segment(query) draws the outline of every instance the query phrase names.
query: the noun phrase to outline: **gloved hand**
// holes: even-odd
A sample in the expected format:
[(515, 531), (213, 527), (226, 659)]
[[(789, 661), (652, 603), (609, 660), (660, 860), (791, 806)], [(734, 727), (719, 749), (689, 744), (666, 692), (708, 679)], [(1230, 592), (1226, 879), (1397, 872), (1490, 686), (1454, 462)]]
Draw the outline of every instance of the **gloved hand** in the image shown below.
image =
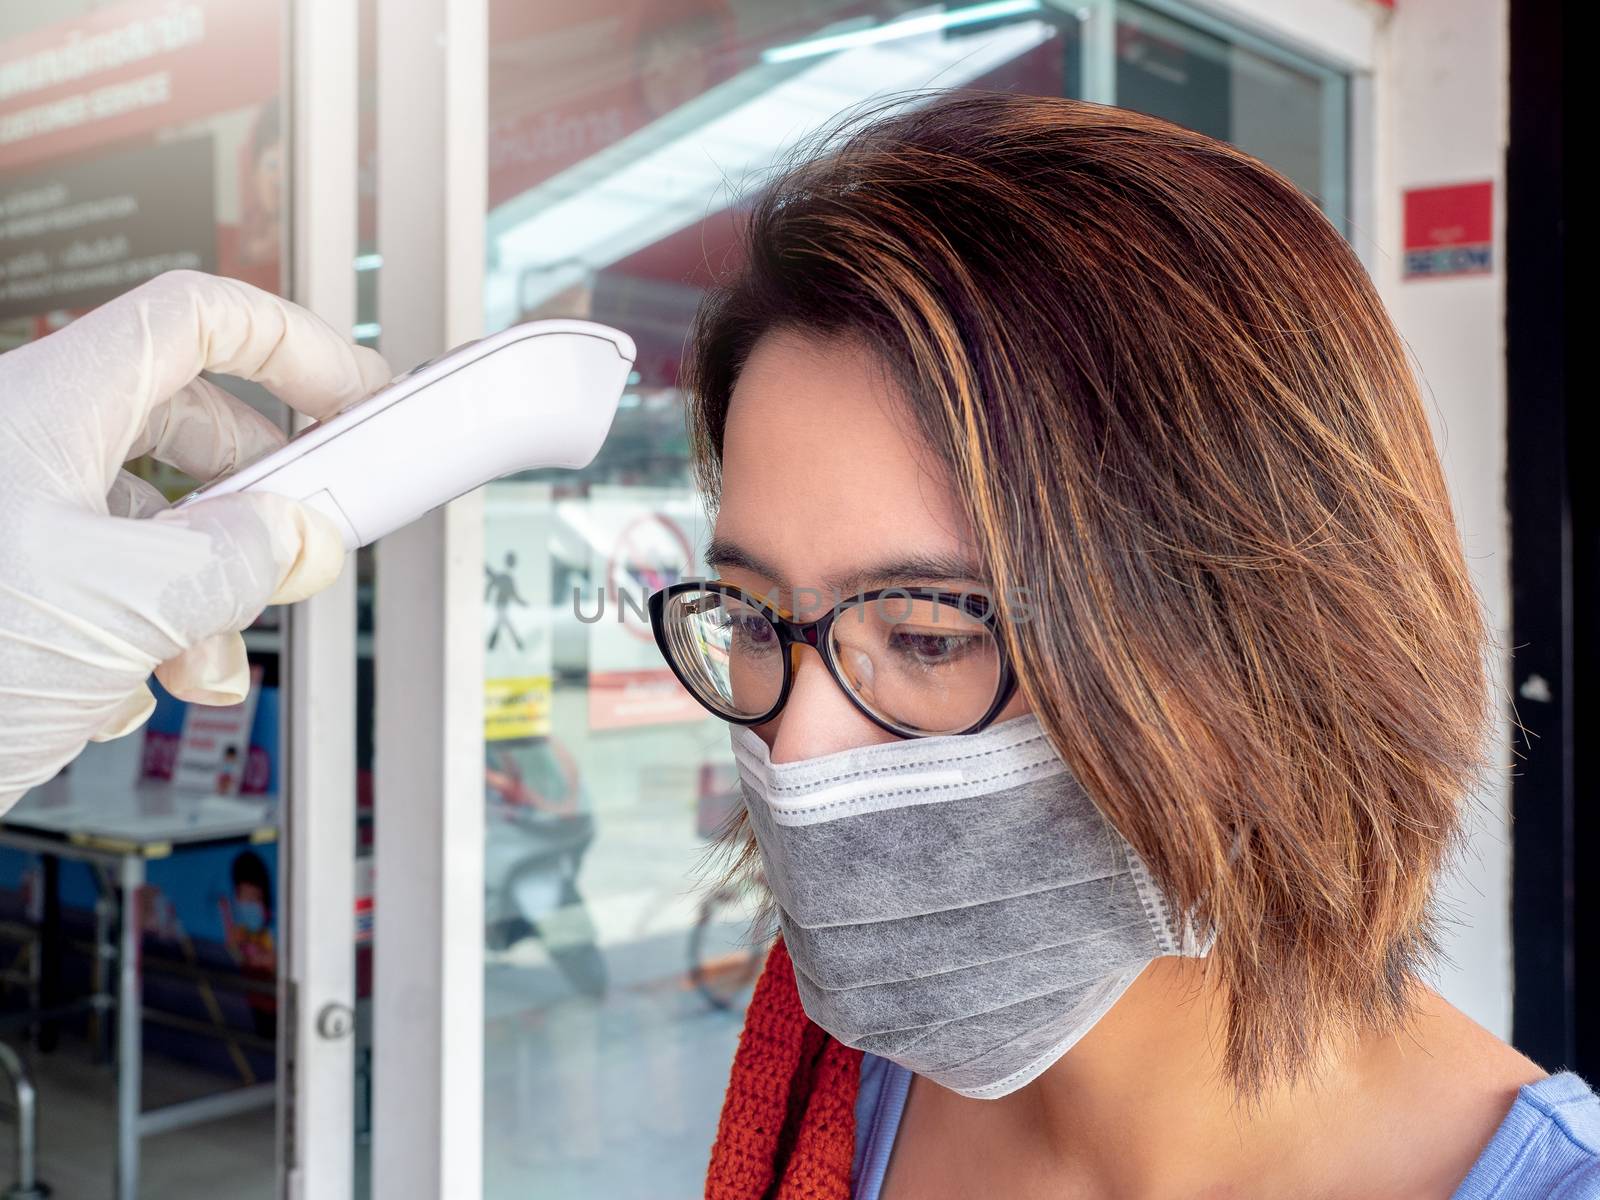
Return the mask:
[(322, 419), (387, 381), (391, 373), (378, 353), (354, 345), (325, 322), (296, 305), (238, 281), (181, 270), (160, 276), (44, 338), (0, 356), (0, 813), (75, 757), (89, 740), (107, 740), (138, 729), (155, 706), (146, 682), (152, 672), (177, 697), (209, 704), (238, 703), (249, 685), (242, 630), (270, 603), (292, 603), (332, 583), (344, 566), (344, 547), (332, 522), (299, 502), (267, 494), (225, 495), (171, 512), (157, 489), (121, 469), (126, 460), (147, 453), (207, 482), (283, 444), (283, 432), (243, 402), (198, 375), (202, 369), (257, 380), (302, 413)]

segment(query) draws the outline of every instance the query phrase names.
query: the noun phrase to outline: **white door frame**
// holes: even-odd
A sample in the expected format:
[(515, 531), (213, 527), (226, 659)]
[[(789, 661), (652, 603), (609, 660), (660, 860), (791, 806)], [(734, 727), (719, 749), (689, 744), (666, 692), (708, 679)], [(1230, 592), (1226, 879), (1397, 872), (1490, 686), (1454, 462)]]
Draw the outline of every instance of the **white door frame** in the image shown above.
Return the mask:
[[(480, 1197), (483, 1189), (483, 911), (484, 801), (482, 589), (483, 500), (478, 491), (379, 541), (375, 595), (373, 1197), (395, 1200)], [(487, 176), (487, 0), (377, 0), (378, 217), (380, 348), (398, 370), (482, 334)]]
[[(280, 988), (280, 1079), (278, 1195), (294, 1200), (349, 1200), (353, 1185), (354, 1089), (354, 867), (356, 756), (356, 564), (349, 560), (336, 585), (288, 610), (281, 693), (286, 722), (280, 878), (285, 943)], [(357, 0), (289, 0), (289, 73), (291, 296), (345, 332), (354, 326), (357, 181)]]

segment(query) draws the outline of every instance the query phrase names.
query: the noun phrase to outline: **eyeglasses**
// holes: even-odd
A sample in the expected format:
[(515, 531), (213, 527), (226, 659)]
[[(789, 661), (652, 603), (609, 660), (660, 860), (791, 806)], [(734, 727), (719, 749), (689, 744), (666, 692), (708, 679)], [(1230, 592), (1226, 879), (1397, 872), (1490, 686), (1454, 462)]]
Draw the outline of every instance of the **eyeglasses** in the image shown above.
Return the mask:
[(692, 579), (671, 585), (650, 595), (648, 609), (656, 643), (677, 678), (705, 709), (732, 723), (755, 726), (773, 718), (788, 699), (802, 646), (812, 646), (854, 706), (877, 725), (902, 737), (974, 733), (991, 723), (1009, 699), (1017, 684), (998, 633), (998, 613), (987, 596), (929, 588), (888, 588), (862, 593), (837, 605), (815, 620), (801, 621), (730, 584)]

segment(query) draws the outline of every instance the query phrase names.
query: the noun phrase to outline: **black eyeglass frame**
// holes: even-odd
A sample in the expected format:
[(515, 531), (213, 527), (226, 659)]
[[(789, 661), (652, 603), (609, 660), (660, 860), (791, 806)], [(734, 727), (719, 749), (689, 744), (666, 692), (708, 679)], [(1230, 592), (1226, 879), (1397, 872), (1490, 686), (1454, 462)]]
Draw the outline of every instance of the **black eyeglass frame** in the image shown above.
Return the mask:
[[(1017, 681), (999, 629), (1000, 616), (989, 598), (980, 594), (925, 587), (891, 587), (862, 592), (834, 606), (814, 620), (797, 621), (735, 585), (717, 581), (687, 579), (660, 589), (648, 596), (647, 607), (653, 634), (663, 659), (686, 690), (714, 716), (734, 724), (754, 726), (773, 719), (786, 703), (792, 688), (794, 673), (793, 645), (806, 645), (816, 650), (833, 679), (857, 710), (879, 727), (902, 738), (973, 735), (990, 725), (1015, 692)], [(931, 733), (900, 727), (872, 711), (851, 689), (834, 657), (829, 632), (840, 613), (886, 597), (929, 600), (950, 604), (984, 623), (993, 636), (1000, 662), (995, 697), (985, 714), (967, 728), (949, 733)], [(707, 592), (732, 597), (764, 615), (778, 636), (782, 655), (783, 682), (777, 699), (767, 711), (755, 717), (732, 716), (709, 703), (681, 669), (669, 649), (665, 621), (666, 603), (671, 597), (690, 591)]]

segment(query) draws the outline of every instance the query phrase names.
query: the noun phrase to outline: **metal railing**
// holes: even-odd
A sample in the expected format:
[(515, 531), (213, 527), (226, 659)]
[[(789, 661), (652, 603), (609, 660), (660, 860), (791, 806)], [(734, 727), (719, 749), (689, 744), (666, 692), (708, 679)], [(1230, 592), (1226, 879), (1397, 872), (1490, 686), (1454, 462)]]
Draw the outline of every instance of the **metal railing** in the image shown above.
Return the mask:
[(0, 1194), (0, 1200), (43, 1200), (50, 1195), (50, 1188), (38, 1180), (36, 1173), (37, 1094), (26, 1064), (9, 1044), (0, 1041), (0, 1068), (8, 1077), (14, 1097), (17, 1129), (17, 1182)]

